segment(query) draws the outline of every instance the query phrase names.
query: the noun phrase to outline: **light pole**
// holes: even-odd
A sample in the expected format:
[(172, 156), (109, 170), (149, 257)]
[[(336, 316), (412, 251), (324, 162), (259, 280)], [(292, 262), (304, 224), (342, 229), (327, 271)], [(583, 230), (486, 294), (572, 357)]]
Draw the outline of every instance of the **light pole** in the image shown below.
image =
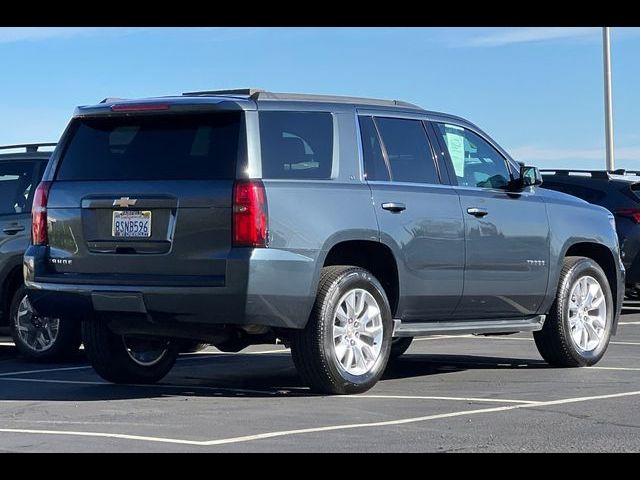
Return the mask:
[(613, 128), (612, 105), (611, 71), (610, 48), (610, 27), (603, 27), (603, 52), (604, 74), (604, 92), (605, 114), (605, 129), (606, 151), (606, 169), (610, 171), (615, 169), (614, 147)]

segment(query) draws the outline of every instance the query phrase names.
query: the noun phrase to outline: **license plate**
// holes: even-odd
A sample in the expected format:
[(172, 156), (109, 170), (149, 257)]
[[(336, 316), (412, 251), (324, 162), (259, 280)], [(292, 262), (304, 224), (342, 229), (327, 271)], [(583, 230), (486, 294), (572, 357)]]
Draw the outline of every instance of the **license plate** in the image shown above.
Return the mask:
[(113, 211), (112, 228), (112, 237), (128, 238), (151, 237), (151, 211)]

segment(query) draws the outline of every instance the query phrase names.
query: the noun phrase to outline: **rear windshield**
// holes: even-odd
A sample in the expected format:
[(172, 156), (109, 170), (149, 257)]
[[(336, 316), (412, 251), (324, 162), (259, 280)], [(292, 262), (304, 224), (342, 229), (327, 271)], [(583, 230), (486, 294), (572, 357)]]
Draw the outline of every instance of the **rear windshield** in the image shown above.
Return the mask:
[(241, 112), (221, 112), (217, 113), (181, 115), (100, 117), (76, 119), (72, 125), (56, 176), (57, 180), (176, 180), (199, 179), (233, 179), (235, 175), (241, 124)]

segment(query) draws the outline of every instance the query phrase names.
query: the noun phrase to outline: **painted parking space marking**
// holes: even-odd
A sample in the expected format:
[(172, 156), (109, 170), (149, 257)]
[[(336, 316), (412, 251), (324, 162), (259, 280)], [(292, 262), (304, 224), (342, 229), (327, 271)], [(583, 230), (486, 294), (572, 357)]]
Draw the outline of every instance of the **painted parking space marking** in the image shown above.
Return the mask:
[[(187, 354), (181, 354), (177, 361), (212, 358), (233, 355), (245, 355), (249, 354), (253, 355), (260, 354), (289, 353), (288, 349), (282, 349), (278, 350), (259, 351), (251, 352), (198, 352)], [(49, 373), (65, 371), (72, 371), (77, 370), (92, 369), (92, 366), (88, 365), (82, 365), (84, 366), (66, 367), (31, 370), (4, 372), (0, 373), (0, 377), (7, 377), (21, 375), (43, 373)]]
[(191, 385), (168, 384), (115, 384), (104, 381), (65, 380), (51, 379), (10, 378), (0, 378), (0, 381), (11, 382), (36, 383), (62, 384), (77, 385), (90, 385), (119, 387), (161, 388), (173, 389), (196, 390), (211, 391), (230, 392), (244, 394), (254, 394), (275, 396), (283, 394), (279, 391), (274, 391), (250, 389)]
[(634, 367), (618, 367), (598, 366), (589, 366), (591, 367), (586, 367), (580, 370), (598, 370), (629, 371), (640, 371), (640, 368)]
[(225, 352), (219, 351), (209, 352), (203, 351), (197, 352), (185, 353), (181, 354), (181, 358), (191, 357), (196, 356), (205, 356), (228, 355), (249, 355), (264, 354), (285, 353), (289, 353), (290, 349), (285, 348), (283, 349), (270, 350), (262, 351), (234, 352)]
[(6, 372), (0, 373), (0, 377), (6, 377), (20, 375), (42, 373), (54, 372), (67, 371), (71, 371), (78, 370), (89, 369), (93, 368), (90, 366), (78, 366), (74, 367), (68, 367), (45, 369), (30, 370), (22, 371)]
[(640, 321), (633, 321), (631, 322), (619, 322), (618, 325), (640, 325)]
[(109, 438), (160, 443), (178, 444), (198, 446), (212, 446), (232, 444), (296, 435), (344, 430), (381, 427), (418, 423), (435, 420), (467, 416), (502, 412), (520, 409), (535, 408), (569, 404), (592, 401), (629, 397), (640, 395), (640, 391), (631, 391), (612, 394), (583, 397), (577, 397), (531, 403), (452, 412), (448, 413), (406, 418), (394, 420), (336, 425), (268, 432), (249, 435), (202, 441), (161, 437), (123, 434), (119, 433), (26, 429), (0, 428), (0, 432), (5, 433), (68, 436), (103, 438)]
[(335, 398), (354, 399), (393, 399), (424, 400), (437, 400), (452, 401), (475, 402), (500, 403), (506, 403), (529, 404), (540, 403), (537, 401), (494, 398), (462, 397), (436, 396), (395, 395), (375, 395), (366, 394), (362, 395), (342, 395)]
[[(125, 387), (160, 388), (194, 390), (217, 391), (257, 394), (275, 396), (285, 396), (285, 390), (276, 391), (206, 386), (171, 384), (114, 384), (104, 381), (63, 380), (53, 379), (4, 378), (0, 380), (10, 382), (10, 381), (31, 383), (45, 383), (79, 385), (91, 385)], [(433, 400), (475, 402), (504, 403), (515, 403), (530, 404), (539, 402), (532, 400), (524, 400), (478, 397), (427, 396), (405, 395), (381, 395), (365, 394), (363, 395), (338, 395), (330, 398), (343, 399), (380, 399)], [(315, 395), (309, 392), (308, 397), (321, 397), (321, 395)]]

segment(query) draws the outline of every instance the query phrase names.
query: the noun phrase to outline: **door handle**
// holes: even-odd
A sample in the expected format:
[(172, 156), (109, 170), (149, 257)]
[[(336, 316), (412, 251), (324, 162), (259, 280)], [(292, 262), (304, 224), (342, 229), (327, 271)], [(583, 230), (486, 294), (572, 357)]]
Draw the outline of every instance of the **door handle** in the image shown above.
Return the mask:
[(21, 225), (12, 225), (4, 228), (3, 227), (3, 232), (8, 235), (13, 235), (17, 233), (25, 230), (25, 227)]
[(487, 216), (489, 212), (485, 209), (484, 208), (470, 207), (471, 208), (467, 208), (467, 213), (476, 217), (482, 217)]
[(382, 204), (382, 208), (389, 211), (393, 213), (399, 213), (405, 210), (406, 210), (406, 206), (404, 203), (392, 202), (387, 202)]

